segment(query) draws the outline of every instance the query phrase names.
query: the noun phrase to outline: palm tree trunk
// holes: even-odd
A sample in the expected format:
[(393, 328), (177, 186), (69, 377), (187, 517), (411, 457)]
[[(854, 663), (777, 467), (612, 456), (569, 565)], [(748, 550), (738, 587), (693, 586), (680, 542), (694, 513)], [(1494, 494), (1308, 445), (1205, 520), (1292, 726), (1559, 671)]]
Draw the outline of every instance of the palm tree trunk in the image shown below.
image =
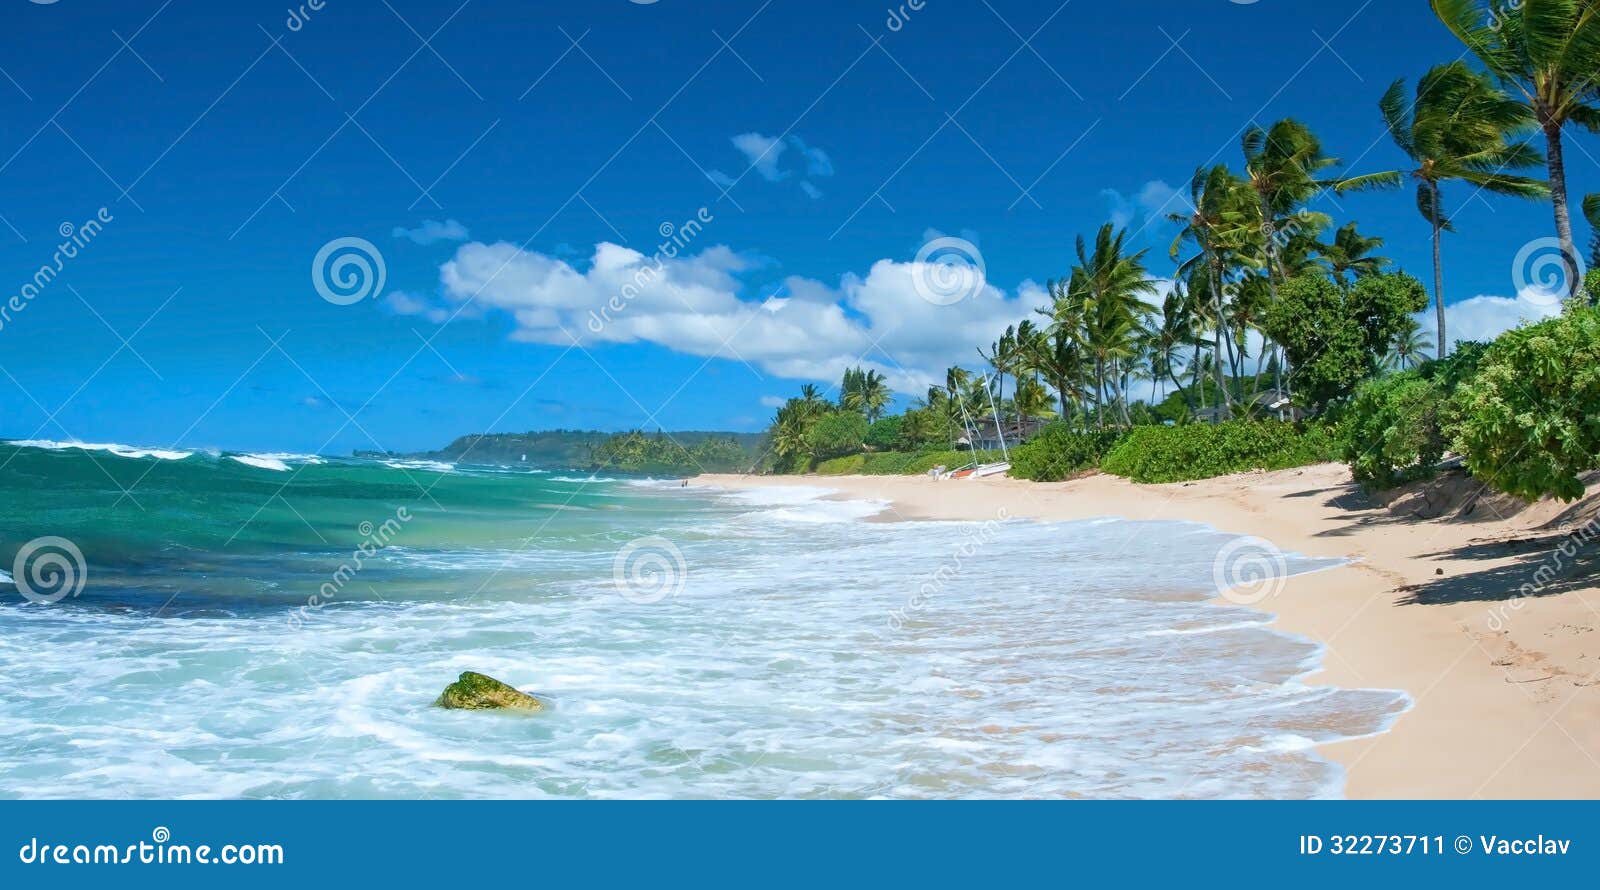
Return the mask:
[(1095, 362), (1096, 366), (1096, 415), (1097, 427), (1104, 429), (1107, 395), (1106, 374), (1104, 358), (1097, 357)]
[(1170, 364), (1167, 365), (1167, 374), (1174, 386), (1176, 391), (1181, 395), (1187, 409), (1192, 413), (1195, 408), (1193, 396), (1189, 391), (1185, 390), (1182, 384), (1174, 372)]
[(1224, 381), (1222, 365), (1222, 352), (1224, 317), (1220, 272), (1214, 261), (1212, 271), (1214, 299), (1216, 314), (1214, 333), (1214, 345), (1213, 360), (1215, 377), (1219, 392), (1220, 418), (1225, 419), (1231, 418), (1231, 398)]
[(1562, 123), (1552, 119), (1548, 112), (1541, 108), (1539, 114), (1547, 142), (1547, 158), (1548, 176), (1557, 233), (1568, 274), (1568, 298), (1576, 295), (1581, 284), (1577, 270), (1577, 254), (1573, 240), (1562, 144)]
[(1441, 237), (1441, 222), (1440, 217), (1441, 207), (1439, 183), (1430, 181), (1430, 191), (1432, 226), (1432, 241), (1436, 320), (1437, 324), (1436, 354), (1441, 360), (1448, 355), (1448, 341), (1446, 337), (1446, 317), (1443, 299)]

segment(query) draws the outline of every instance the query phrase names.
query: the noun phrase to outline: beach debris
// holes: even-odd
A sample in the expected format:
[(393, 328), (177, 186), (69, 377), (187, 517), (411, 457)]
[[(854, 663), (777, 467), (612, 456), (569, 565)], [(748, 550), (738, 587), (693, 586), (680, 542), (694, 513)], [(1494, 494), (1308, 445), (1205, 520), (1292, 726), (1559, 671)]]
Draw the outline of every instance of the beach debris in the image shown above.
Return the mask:
[(454, 709), (485, 710), (489, 709), (535, 711), (545, 710), (545, 704), (538, 698), (481, 673), (467, 671), (460, 674), (457, 680), (446, 688), (435, 703), (439, 708)]

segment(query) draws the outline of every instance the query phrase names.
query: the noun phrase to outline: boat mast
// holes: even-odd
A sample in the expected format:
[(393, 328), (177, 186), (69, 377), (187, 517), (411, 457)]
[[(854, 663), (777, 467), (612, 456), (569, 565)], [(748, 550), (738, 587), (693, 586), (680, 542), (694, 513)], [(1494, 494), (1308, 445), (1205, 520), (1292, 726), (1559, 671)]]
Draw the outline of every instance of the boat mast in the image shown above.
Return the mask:
[(1009, 456), (1005, 441), (1002, 422), (995, 402), (993, 392), (989, 385), (989, 379), (985, 373), (984, 378), (984, 387), (989, 399), (996, 423), (997, 433), (1001, 448), (1003, 459), (1009, 464)]

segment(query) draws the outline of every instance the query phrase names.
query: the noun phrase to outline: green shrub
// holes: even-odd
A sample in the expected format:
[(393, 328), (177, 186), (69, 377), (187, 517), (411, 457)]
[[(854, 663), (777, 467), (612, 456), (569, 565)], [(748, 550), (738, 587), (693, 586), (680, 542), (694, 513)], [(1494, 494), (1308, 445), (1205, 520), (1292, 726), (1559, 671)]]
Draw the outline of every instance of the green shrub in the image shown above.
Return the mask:
[(821, 475), (899, 475), (906, 472), (906, 467), (920, 455), (902, 452), (872, 452), (841, 457), (819, 463), (814, 471)]
[(1168, 427), (1149, 426), (1133, 428), (1101, 461), (1101, 470), (1140, 482), (1171, 482), (1195, 480), (1251, 470), (1274, 470), (1328, 461), (1334, 441), (1323, 428), (1303, 429), (1291, 424), (1272, 421), (1234, 421), (1214, 425), (1202, 424)]
[(863, 454), (855, 454), (823, 461), (815, 466), (815, 473), (822, 475), (857, 475), (862, 474), (867, 455)]
[(1011, 450), (1012, 476), (1033, 481), (1060, 481), (1082, 470), (1095, 468), (1120, 437), (1117, 431), (1077, 431), (1064, 422), (1055, 422), (1045, 427), (1029, 441)]
[(869, 425), (863, 442), (868, 446), (879, 451), (888, 451), (898, 447), (901, 441), (904, 418), (898, 415), (892, 415), (881, 418)]
[(1340, 460), (1350, 464), (1355, 480), (1381, 489), (1431, 477), (1458, 430), (1459, 414), (1453, 397), (1460, 385), (1475, 375), (1488, 344), (1461, 340), (1448, 358), (1423, 363), (1416, 369), (1362, 384), (1343, 416)]
[(841, 411), (824, 415), (816, 420), (806, 435), (815, 459), (825, 461), (834, 458), (859, 453), (864, 449), (868, 425), (864, 415), (851, 411)]
[(1453, 403), (1460, 418), (1454, 443), (1473, 475), (1498, 489), (1527, 498), (1551, 495), (1570, 501), (1585, 493), (1579, 474), (1600, 465), (1600, 308), (1572, 308), (1563, 316), (1508, 332), (1491, 343), (1481, 358), (1476, 375), (1462, 384)]
[(1447, 440), (1444, 430), (1448, 420), (1448, 395), (1441, 384), (1426, 377), (1417, 369), (1366, 382), (1358, 389), (1344, 420), (1344, 437), (1341, 459), (1349, 464), (1356, 481), (1383, 489), (1432, 476), (1445, 451)]
[(916, 455), (902, 452), (883, 452), (864, 455), (864, 462), (860, 472), (866, 475), (896, 475), (904, 473), (907, 465), (913, 460)]
[(1267, 308), (1263, 322), (1265, 332), (1284, 348), (1293, 369), (1290, 381), (1299, 399), (1317, 411), (1349, 396), (1361, 381), (1376, 374), (1379, 360), (1412, 314), (1427, 308), (1427, 292), (1418, 280), (1402, 273), (1366, 275), (1347, 287), (1320, 273), (1306, 273), (1285, 281), (1279, 288), (1279, 300)]

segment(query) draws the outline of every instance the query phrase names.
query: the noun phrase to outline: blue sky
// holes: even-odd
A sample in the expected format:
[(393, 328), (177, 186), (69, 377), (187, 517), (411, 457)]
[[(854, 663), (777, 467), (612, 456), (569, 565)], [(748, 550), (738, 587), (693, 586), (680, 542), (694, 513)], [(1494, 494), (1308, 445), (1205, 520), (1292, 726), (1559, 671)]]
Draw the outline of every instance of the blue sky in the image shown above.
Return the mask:
[[(0, 332), (0, 436), (328, 453), (436, 447), (460, 433), (551, 428), (760, 429), (769, 403), (853, 360), (885, 369), (904, 390), (956, 360), (976, 365), (973, 347), (1033, 308), (1040, 283), (1068, 271), (1073, 239), (1113, 217), (1134, 227), (1156, 275), (1168, 274), (1169, 226), (1151, 217), (1203, 162), (1237, 161), (1240, 128), (1292, 115), (1307, 121), (1355, 173), (1400, 166), (1374, 106), (1388, 83), (1461, 53), (1422, 2), (1150, 0), (1111, 3), (930, 0), (902, 15), (878, 3), (587, 2), (327, 2), (293, 18), (283, 2), (62, 1), (15, 4), (0, 42), (0, 288), (8, 298), (54, 260), (61, 229), (105, 214), (110, 220)], [(1461, 312), (1457, 333), (1486, 333), (1524, 316), (1511, 263), (1524, 244), (1552, 234), (1548, 205), (1477, 198), (1455, 208), (1458, 233), (1446, 241), (1446, 298)], [(1384, 253), (1426, 278), (1428, 235), (1408, 193), (1350, 196), (1318, 208), (1389, 239)], [(918, 249), (939, 236), (967, 238), (981, 252), (988, 286), (955, 306), (934, 306), (910, 289)], [(312, 281), (313, 260), (327, 243), (362, 238), (383, 258), (383, 288), (347, 306), (322, 298)], [(592, 330), (590, 320), (664, 240), (693, 219), (683, 252)], [(1573, 135), (1568, 154), (1572, 192), (1600, 191), (1592, 137)]]

